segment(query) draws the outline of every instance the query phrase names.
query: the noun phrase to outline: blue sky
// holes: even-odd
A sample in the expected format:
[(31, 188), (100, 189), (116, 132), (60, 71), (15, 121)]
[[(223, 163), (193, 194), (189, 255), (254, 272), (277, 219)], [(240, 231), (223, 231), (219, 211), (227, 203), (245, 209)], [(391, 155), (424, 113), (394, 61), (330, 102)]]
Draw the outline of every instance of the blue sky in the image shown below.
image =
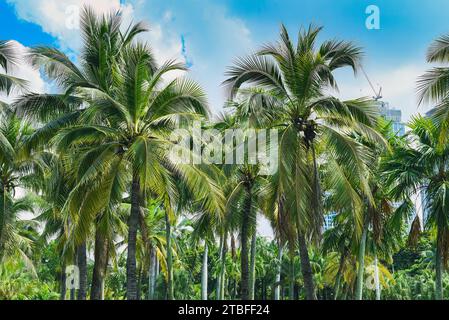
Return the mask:
[[(75, 57), (81, 42), (78, 31), (67, 29), (67, 8), (72, 5), (92, 4), (99, 13), (119, 8), (121, 1), (125, 20), (147, 20), (152, 30), (144, 39), (152, 44), (159, 59), (176, 58), (186, 60), (191, 68), (190, 76), (199, 81), (208, 93), (212, 108), (220, 112), (224, 99), (220, 83), (224, 78), (223, 73), (234, 57), (246, 54), (258, 48), (263, 43), (276, 40), (280, 23), (285, 23), (292, 35), (296, 35), (299, 27), (314, 23), (325, 27), (320, 39), (333, 38), (353, 40), (365, 49), (365, 68), (375, 84), (383, 87), (385, 100), (403, 111), (405, 120), (418, 111), (425, 112), (426, 108), (417, 109), (414, 91), (416, 78), (429, 67), (425, 62), (425, 52), (430, 42), (438, 36), (449, 32), (449, 2), (445, 0), (422, 1), (418, 0), (275, 0), (124, 0), (0, 0), (0, 39), (15, 39), (26, 47), (41, 44), (58, 46)], [(363, 77), (354, 78), (350, 72), (339, 72), (340, 96), (344, 98), (372, 95), (367, 82)], [(367, 5), (377, 5), (380, 10), (380, 30), (368, 30), (365, 26)]]
[[(449, 32), (449, 0), (422, 1), (418, 0), (220, 0), (0, 0), (0, 39), (14, 39), (25, 47), (40, 45), (55, 45), (75, 58), (81, 44), (79, 30), (67, 27), (67, 20), (71, 18), (68, 9), (90, 3), (100, 14), (121, 7), (125, 21), (146, 20), (152, 31), (142, 38), (151, 44), (159, 60), (174, 58), (184, 60), (191, 68), (189, 75), (200, 82), (208, 94), (212, 109), (219, 113), (225, 99), (220, 84), (224, 79), (223, 73), (235, 57), (249, 53), (263, 44), (277, 39), (280, 22), (288, 27), (292, 36), (296, 35), (300, 27), (314, 23), (325, 27), (320, 39), (336, 38), (354, 41), (363, 47), (365, 52), (364, 66), (374, 84), (383, 87), (384, 99), (403, 111), (403, 120), (408, 120), (414, 113), (427, 111), (426, 107), (416, 107), (415, 80), (430, 66), (425, 63), (425, 52), (432, 39)], [(338, 72), (337, 78), (340, 88), (338, 95), (345, 99), (373, 95), (366, 80), (360, 74), (356, 79), (350, 71)], [(45, 82), (39, 72), (23, 65), (15, 74), (29, 80), (36, 92), (54, 89)], [(365, 26), (366, 15), (364, 10), (370, 5), (376, 5), (380, 10), (380, 30), (368, 30)], [(271, 231), (266, 222), (262, 222), (260, 232), (270, 237)]]

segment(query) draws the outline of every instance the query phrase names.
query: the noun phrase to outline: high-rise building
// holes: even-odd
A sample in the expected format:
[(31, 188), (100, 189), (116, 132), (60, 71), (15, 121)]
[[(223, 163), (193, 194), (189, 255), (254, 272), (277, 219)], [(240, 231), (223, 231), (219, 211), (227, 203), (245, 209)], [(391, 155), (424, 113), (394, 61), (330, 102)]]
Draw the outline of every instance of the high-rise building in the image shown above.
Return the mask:
[(337, 215), (336, 213), (332, 212), (327, 214), (326, 214), (324, 218), (324, 231), (326, 231), (333, 228), (335, 224), (335, 219)]
[(379, 109), (382, 117), (384, 117), (387, 121), (391, 121), (393, 127), (393, 131), (399, 136), (401, 136), (405, 135), (405, 125), (402, 121), (402, 112), (401, 110), (390, 107), (389, 103), (381, 101), (378, 101), (379, 105)]

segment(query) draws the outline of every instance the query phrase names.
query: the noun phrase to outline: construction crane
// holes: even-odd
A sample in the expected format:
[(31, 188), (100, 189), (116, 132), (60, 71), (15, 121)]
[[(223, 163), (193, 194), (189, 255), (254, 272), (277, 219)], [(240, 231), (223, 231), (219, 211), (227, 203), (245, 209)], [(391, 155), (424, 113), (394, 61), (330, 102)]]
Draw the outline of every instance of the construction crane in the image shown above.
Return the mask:
[(360, 66), (362, 71), (370, 86), (374, 94), (373, 99), (376, 101), (378, 101), (382, 99), (382, 88), (383, 87), (379, 86), (379, 90), (377, 92), (373, 84), (367, 74), (363, 66)]

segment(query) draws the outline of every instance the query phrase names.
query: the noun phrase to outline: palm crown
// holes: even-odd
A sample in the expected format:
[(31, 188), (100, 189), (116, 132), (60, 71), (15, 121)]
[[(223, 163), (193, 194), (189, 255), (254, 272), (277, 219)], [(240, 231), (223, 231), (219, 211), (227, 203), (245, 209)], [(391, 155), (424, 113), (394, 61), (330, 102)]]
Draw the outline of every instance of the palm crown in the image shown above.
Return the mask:
[[(227, 72), (228, 78), (225, 83), (228, 87), (232, 98), (242, 86), (254, 86), (264, 89), (252, 91), (254, 95), (263, 96), (261, 107), (276, 115), (266, 125), (280, 129), (280, 166), (275, 189), (279, 194), (278, 199), (287, 198), (284, 211), (291, 211), (301, 240), (307, 235), (319, 237), (323, 220), (321, 206), (321, 190), (317, 159), (317, 146), (321, 145), (326, 152), (321, 155), (333, 162), (336, 169), (334, 183), (343, 183), (345, 175), (350, 174), (353, 179), (357, 178), (363, 192), (368, 198), (372, 198), (365, 178), (367, 155), (363, 151), (363, 146), (347, 136), (348, 131), (357, 130), (373, 139), (382, 140), (372, 127), (376, 124), (378, 113), (375, 107), (369, 101), (362, 99), (343, 102), (328, 94), (329, 90), (338, 88), (333, 73), (338, 68), (349, 67), (356, 71), (361, 60), (361, 50), (351, 43), (340, 41), (326, 41), (316, 50), (317, 37), (321, 29), (313, 26), (299, 32), (298, 45), (294, 45), (285, 27), (281, 26), (280, 40), (275, 44), (266, 45), (258, 52), (246, 58), (238, 60)], [(303, 273), (309, 269), (307, 255), (303, 254)], [(345, 192), (349, 197), (349, 203), (356, 203), (355, 193)], [(314, 297), (313, 285), (309, 283), (308, 298)]]

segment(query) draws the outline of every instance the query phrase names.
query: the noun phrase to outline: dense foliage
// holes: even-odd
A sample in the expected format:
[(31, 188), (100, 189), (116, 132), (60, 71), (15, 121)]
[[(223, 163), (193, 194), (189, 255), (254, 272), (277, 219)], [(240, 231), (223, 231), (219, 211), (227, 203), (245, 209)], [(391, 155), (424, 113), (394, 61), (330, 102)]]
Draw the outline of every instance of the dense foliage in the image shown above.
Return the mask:
[[(449, 277), (446, 273), (449, 255), (449, 107), (448, 68), (440, 67), (430, 71), (417, 81), (421, 102), (431, 102), (437, 106), (427, 117), (417, 115), (410, 121), (408, 134), (400, 138), (380, 115), (378, 101), (358, 97), (344, 102), (331, 94), (338, 89), (335, 71), (345, 67), (357, 72), (361, 65), (362, 49), (348, 41), (330, 40), (318, 43), (319, 27), (302, 28), (295, 42), (282, 25), (278, 41), (238, 60), (226, 71), (228, 98), (224, 115), (212, 117), (205, 94), (197, 83), (187, 78), (184, 64), (173, 61), (158, 63), (149, 45), (138, 40), (138, 35), (147, 31), (143, 22), (123, 27), (120, 12), (100, 17), (86, 7), (81, 18), (83, 47), (74, 63), (64, 52), (52, 47), (34, 47), (24, 57), (17, 56), (13, 41), (0, 41), (0, 93), (17, 96), (11, 104), (0, 102), (0, 299), (48, 300), (53, 299), (171, 299), (290, 299), (443, 299), (449, 296)], [(179, 163), (169, 152), (180, 144), (170, 136), (176, 128), (191, 132), (193, 123), (201, 123), (203, 129), (213, 129), (217, 136), (235, 128), (244, 133), (244, 142), (251, 140), (250, 133), (270, 129), (278, 131), (278, 170), (271, 175), (247, 156), (238, 164)], [(40, 69), (57, 88), (57, 93), (29, 93), (26, 80), (9, 76), (10, 70), (23, 62)], [(445, 36), (429, 48), (428, 62), (448, 62), (449, 42)], [(258, 219), (263, 216), (271, 223), (273, 238), (258, 235)], [(200, 141), (200, 150), (207, 152), (214, 137)], [(335, 216), (332, 227), (324, 229), (324, 217)], [(70, 272), (74, 266), (78, 277), (74, 288)], [(195, 161), (195, 147), (183, 151)]]

